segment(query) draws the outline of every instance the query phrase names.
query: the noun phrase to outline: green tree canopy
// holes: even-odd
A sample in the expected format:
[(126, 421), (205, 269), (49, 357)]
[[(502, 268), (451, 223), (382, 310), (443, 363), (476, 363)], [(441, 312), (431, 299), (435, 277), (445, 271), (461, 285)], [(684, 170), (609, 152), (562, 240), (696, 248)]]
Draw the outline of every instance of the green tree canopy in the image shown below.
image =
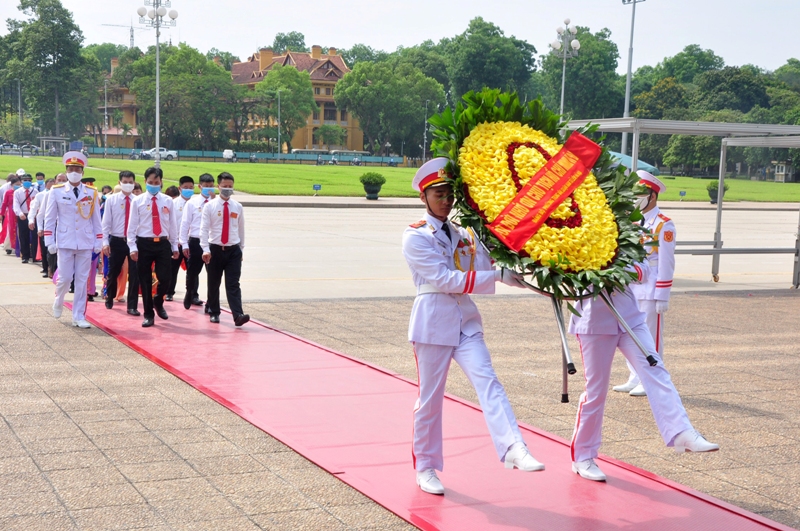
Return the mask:
[(279, 125), (283, 141), (287, 144), (289, 150), (291, 150), (291, 141), (296, 131), (305, 126), (309, 117), (314, 112), (319, 110), (314, 98), (313, 89), (309, 73), (299, 71), (293, 66), (284, 66), (276, 65), (255, 88), (256, 96), (260, 98), (261, 102), (257, 110), (258, 115), (278, 120), (278, 91), (280, 91), (280, 120)]
[(111, 73), (111, 59), (120, 57), (128, 50), (128, 46), (119, 45), (111, 43), (104, 43), (88, 45), (83, 49), (83, 53), (93, 55), (99, 62), (103, 71), (106, 73)]
[(634, 97), (635, 109), (633, 115), (640, 118), (659, 119), (663, 119), (668, 113), (674, 109), (683, 109), (688, 108), (689, 104), (688, 92), (684, 86), (676, 81), (672, 76), (659, 81), (653, 86), (651, 90), (644, 92)]
[(694, 81), (698, 88), (695, 106), (705, 110), (717, 110), (728, 109), (737, 110), (745, 113), (757, 105), (764, 107), (769, 107), (769, 98), (767, 92), (768, 82), (764, 75), (753, 71), (753, 69), (744, 67), (726, 67), (721, 70), (710, 70), (697, 75)]
[(339, 52), (348, 66), (352, 69), (358, 62), (373, 62), (382, 61), (388, 58), (389, 54), (386, 52), (380, 50), (376, 50), (365, 44), (356, 44), (348, 49), (343, 49)]
[(282, 54), (288, 50), (296, 52), (308, 52), (309, 50), (305, 42), (305, 36), (301, 33), (296, 31), (292, 31), (288, 33), (277, 33), (272, 44), (272, 51), (277, 54)]
[(794, 58), (790, 58), (785, 65), (778, 68), (774, 73), (776, 79), (784, 83), (792, 90), (800, 93), (800, 60)]
[(681, 83), (692, 83), (696, 76), (704, 72), (722, 69), (725, 65), (723, 59), (715, 54), (712, 50), (704, 50), (695, 44), (686, 46), (681, 52), (672, 57), (666, 58), (654, 68), (657, 79), (672, 77)]
[(216, 48), (211, 48), (206, 54), (206, 58), (212, 62), (215, 58), (219, 56), (221, 65), (226, 71), (230, 72), (232, 68), (233, 63), (240, 61), (238, 56), (233, 55), (232, 53), (220, 50)]

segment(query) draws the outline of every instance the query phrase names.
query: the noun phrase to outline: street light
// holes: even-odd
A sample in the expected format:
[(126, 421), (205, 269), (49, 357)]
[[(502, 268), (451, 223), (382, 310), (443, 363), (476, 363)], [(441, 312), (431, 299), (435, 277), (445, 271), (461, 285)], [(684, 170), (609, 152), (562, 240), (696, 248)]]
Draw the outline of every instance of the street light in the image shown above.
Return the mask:
[(557, 28), (558, 38), (548, 45), (551, 47), (550, 53), (556, 56), (563, 57), (560, 114), (564, 115), (565, 76), (566, 70), (566, 59), (576, 57), (580, 48), (580, 43), (575, 37), (577, 30), (577, 26), (570, 26), (570, 19), (564, 19), (565, 26)]
[(426, 100), (425, 105), (424, 131), (422, 150), (422, 162), (424, 163), (426, 159), (427, 135), (427, 121), (428, 105), (430, 100)]
[(280, 95), (281, 91), (289, 91), (286, 89), (277, 89), (278, 113), (278, 122), (277, 126), (278, 130), (278, 151), (277, 160), (280, 161), (280, 156), (282, 151), (281, 134), (281, 104)]
[(386, 156), (388, 157), (390, 152), (389, 150), (391, 147), (391, 145), (389, 141), (388, 140), (385, 144), (386, 152)]
[[(622, 0), (623, 5), (632, 4), (632, 12), (630, 40), (626, 86), (624, 112), (622, 117), (629, 117), (632, 71), (632, 65), (633, 45), (636, 4), (646, 0)], [(622, 137), (621, 153), (626, 155), (628, 139), (628, 133), (623, 131)]]
[(105, 100), (104, 115), (104, 159), (107, 155), (107, 140), (108, 118), (107, 95), (108, 79), (104, 79), (104, 96)]
[[(176, 10), (167, 11), (167, 7), (171, 7), (171, 0), (145, 0), (145, 6), (153, 7), (149, 11), (144, 7), (140, 7), (137, 11), (140, 23), (155, 28), (156, 32), (156, 65), (155, 118), (155, 146), (154, 167), (160, 168), (160, 47), (159, 43), (160, 29), (163, 26), (175, 26), (178, 13)], [(163, 20), (168, 14), (169, 20)]]

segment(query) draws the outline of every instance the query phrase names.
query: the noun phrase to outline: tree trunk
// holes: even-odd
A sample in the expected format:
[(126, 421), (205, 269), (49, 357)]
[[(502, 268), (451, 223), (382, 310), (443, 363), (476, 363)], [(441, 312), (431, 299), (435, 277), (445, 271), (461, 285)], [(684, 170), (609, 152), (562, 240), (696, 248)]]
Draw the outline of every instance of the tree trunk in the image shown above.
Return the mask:
[(59, 101), (58, 86), (56, 83), (55, 90), (55, 136), (60, 136), (59, 110)]

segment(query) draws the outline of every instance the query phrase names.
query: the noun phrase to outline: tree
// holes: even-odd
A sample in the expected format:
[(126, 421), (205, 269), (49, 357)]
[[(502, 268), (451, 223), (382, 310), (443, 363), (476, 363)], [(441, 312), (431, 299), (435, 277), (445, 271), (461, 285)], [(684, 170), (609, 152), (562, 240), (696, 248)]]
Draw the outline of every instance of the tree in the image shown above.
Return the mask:
[(800, 60), (794, 58), (790, 58), (785, 65), (782, 66), (775, 70), (774, 75), (777, 80), (783, 82), (793, 91), (800, 92)]
[(234, 85), (230, 95), (229, 103), (231, 111), (231, 120), (233, 127), (233, 136), (238, 149), (241, 144), (242, 137), (249, 124), (250, 120), (255, 116), (257, 110), (263, 102), (263, 95), (251, 90), (246, 86), (242, 85)]
[(671, 76), (681, 83), (692, 83), (696, 76), (704, 72), (722, 69), (725, 65), (723, 59), (715, 54), (712, 50), (704, 50), (694, 43), (685, 47), (681, 52), (670, 58), (666, 58), (655, 67), (654, 72), (657, 79), (663, 79)]
[(262, 103), (258, 106), (257, 115), (278, 120), (278, 94), (280, 90), (280, 120), (278, 124), (283, 140), (291, 151), (291, 140), (298, 129), (305, 126), (310, 115), (319, 109), (314, 99), (313, 89), (309, 73), (304, 71), (300, 72), (293, 66), (284, 66), (276, 65), (255, 88), (256, 95), (261, 98)]
[(331, 145), (342, 145), (346, 137), (346, 131), (343, 127), (336, 125), (325, 124), (316, 129), (315, 135), (321, 142), (330, 148)]
[(471, 90), (480, 90), (486, 87), (513, 90), (517, 89), (526, 83), (535, 69), (535, 46), (514, 37), (506, 37), (499, 27), (479, 17), (471, 20), (465, 32), (447, 42), (445, 58), (447, 75), (450, 81), (454, 99), (458, 100), (465, 93)]
[(757, 105), (764, 107), (769, 107), (769, 98), (767, 92), (768, 83), (764, 75), (756, 72), (752, 68), (742, 67), (726, 67), (721, 70), (710, 70), (698, 75), (695, 80), (698, 90), (694, 105), (700, 109), (711, 110), (731, 109), (746, 113)]
[(301, 33), (296, 31), (292, 31), (288, 33), (277, 33), (272, 44), (272, 51), (277, 54), (282, 54), (287, 51), (302, 52), (308, 52), (309, 50), (305, 42), (305, 36)]
[(352, 69), (357, 63), (364, 62), (374, 62), (386, 60), (388, 58), (389, 54), (383, 51), (374, 49), (365, 44), (356, 44), (349, 49), (343, 49), (339, 52), (346, 64)]
[(111, 43), (103, 43), (101, 44), (94, 44), (86, 46), (83, 50), (84, 55), (90, 54), (96, 57), (105, 73), (111, 73), (111, 59), (120, 57), (128, 50), (128, 46), (119, 45)]
[[(572, 118), (587, 119), (622, 116), (624, 107), (624, 79), (616, 74), (619, 55), (616, 44), (610, 40), (611, 32), (605, 28), (593, 34), (587, 27), (579, 27), (576, 36), (582, 46), (576, 58), (567, 59), (565, 98), (565, 112), (570, 114)], [(563, 57), (551, 54), (542, 55), (542, 69), (551, 93), (560, 94), (562, 82), (562, 73)]]
[(130, 124), (124, 122), (118, 127), (120, 127), (122, 135), (122, 142), (124, 146), (125, 142), (125, 141), (127, 137), (131, 132), (133, 128)]
[(653, 86), (651, 90), (641, 93), (633, 98), (635, 106), (634, 116), (641, 118), (658, 119), (663, 119), (670, 110), (678, 108), (686, 108), (690, 105), (687, 91), (685, 87), (677, 82), (675, 78), (669, 77), (659, 81)]
[(444, 45), (435, 45), (432, 40), (427, 40), (419, 45), (412, 47), (398, 49), (395, 55), (398, 61), (407, 63), (417, 68), (426, 76), (434, 79), (445, 87), (450, 87), (450, 80), (447, 73), (447, 65), (445, 57), (446, 52)]
[(233, 63), (240, 61), (239, 57), (234, 55), (229, 52), (222, 51), (216, 48), (211, 48), (206, 54), (206, 58), (212, 62), (218, 56), (220, 60), (220, 64), (226, 71), (231, 72)]

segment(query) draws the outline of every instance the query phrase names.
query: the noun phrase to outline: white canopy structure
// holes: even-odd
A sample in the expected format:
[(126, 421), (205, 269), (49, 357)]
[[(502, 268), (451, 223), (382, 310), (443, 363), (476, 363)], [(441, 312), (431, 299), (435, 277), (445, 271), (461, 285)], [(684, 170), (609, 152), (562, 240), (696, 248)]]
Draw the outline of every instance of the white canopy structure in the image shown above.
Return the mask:
[[(632, 151), (632, 171), (637, 170), (640, 134), (678, 134), (698, 136), (723, 136), (721, 148), (716, 226), (713, 243), (713, 249), (697, 249), (675, 250), (681, 254), (712, 255), (712, 278), (717, 282), (719, 278), (719, 262), (721, 254), (794, 254), (794, 263), (792, 284), (794, 288), (800, 287), (800, 221), (794, 248), (731, 248), (723, 249), (721, 226), (727, 151), (728, 147), (741, 146), (771, 148), (800, 148), (800, 126), (768, 124), (730, 123), (642, 119), (628, 117), (620, 118), (589, 120), (573, 120), (568, 123), (567, 128), (572, 130), (596, 124), (601, 132), (625, 132), (633, 134)], [(690, 242), (699, 245), (707, 242)]]

